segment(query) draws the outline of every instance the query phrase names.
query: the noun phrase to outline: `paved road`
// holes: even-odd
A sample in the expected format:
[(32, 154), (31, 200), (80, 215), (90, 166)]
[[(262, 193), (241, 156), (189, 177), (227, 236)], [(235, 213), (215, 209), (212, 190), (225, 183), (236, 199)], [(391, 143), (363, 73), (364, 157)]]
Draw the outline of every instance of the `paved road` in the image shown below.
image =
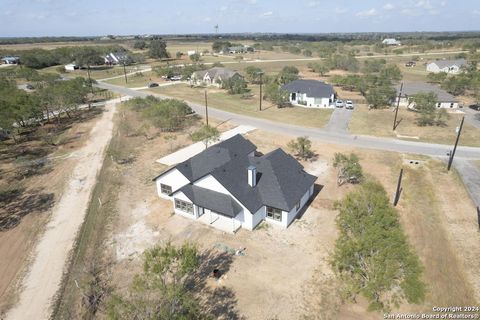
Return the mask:
[(470, 161), (462, 159), (458, 159), (455, 163), (455, 167), (461, 176), (464, 183), (470, 195), (476, 206), (480, 206), (480, 168)]
[(324, 129), (331, 132), (335, 132), (346, 133), (349, 131), (349, 123), (353, 113), (353, 110), (349, 110), (345, 108), (335, 108), (334, 112), (332, 114), (328, 123)]
[[(334, 132), (323, 129), (308, 128), (246, 116), (209, 107), (209, 116), (222, 120), (227, 120), (238, 125), (251, 125), (263, 130), (296, 136), (307, 136), (313, 139), (324, 142), (351, 146), (370, 149), (382, 150), (405, 153), (420, 154), (438, 157), (445, 157), (451, 146), (447, 145), (436, 144), (401, 140), (390, 138), (384, 138), (369, 136), (356, 135), (340, 132)], [(98, 83), (97, 86), (125, 95), (137, 97), (145, 97), (153, 94), (145, 92), (132, 90), (131, 89), (105, 83)], [(456, 158), (475, 159), (480, 159), (480, 148), (466, 147), (461, 147), (457, 148)], [(204, 106), (189, 102), (188, 103), (194, 111), (201, 115), (204, 115)], [(172, 98), (165, 96), (156, 94), (155, 96), (162, 98)]]
[(480, 112), (478, 111), (473, 110), (467, 107), (465, 109), (464, 107), (465, 117), (465, 122), (477, 128), (480, 128)]

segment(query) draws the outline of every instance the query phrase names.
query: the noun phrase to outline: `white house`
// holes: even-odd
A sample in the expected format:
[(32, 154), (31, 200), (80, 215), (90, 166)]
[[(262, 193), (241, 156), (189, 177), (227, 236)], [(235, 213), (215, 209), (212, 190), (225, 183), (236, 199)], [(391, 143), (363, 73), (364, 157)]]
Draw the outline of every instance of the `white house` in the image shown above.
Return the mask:
[[(413, 109), (415, 108), (415, 104), (412, 100), (411, 97), (416, 94), (421, 93), (427, 93), (431, 92), (435, 93), (437, 97), (436, 108), (446, 108), (451, 109), (458, 108), (459, 104), (455, 97), (438, 87), (438, 86), (423, 82), (407, 82), (403, 84), (403, 85), (399, 106), (406, 107)], [(394, 105), (396, 105), (399, 98), (400, 89), (400, 85), (397, 85), (396, 88), (397, 93), (396, 97), (394, 101)]]
[(188, 56), (191, 56), (197, 53), (197, 51), (195, 50), (188, 50), (187, 53)]
[(126, 62), (128, 59), (129, 58), (126, 52), (112, 52), (104, 56), (104, 61), (106, 65), (114, 65)]
[(20, 58), (15, 56), (8, 56), (0, 59), (1, 63), (4, 64), (19, 64), (20, 62)]
[(79, 69), (79, 66), (74, 63), (69, 63), (71, 64), (68, 64), (64, 66), (65, 70), (69, 71), (73, 71)]
[(190, 78), (190, 85), (214, 86), (221, 87), (223, 82), (224, 81), (236, 77), (244, 79), (238, 72), (228, 69), (220, 67), (216, 67), (206, 70), (198, 71), (194, 72)]
[(434, 61), (428, 64), (427, 65), (426, 70), (430, 72), (437, 73), (444, 72), (452, 74), (456, 74), (460, 73), (461, 69), (461, 67), (466, 65), (467, 63), (465, 59), (458, 59), (456, 60), (440, 60)]
[(291, 104), (302, 107), (313, 108), (334, 108), (335, 92), (332, 86), (323, 82), (315, 80), (295, 80), (282, 86), (281, 89), (289, 92), (289, 100)]
[(400, 46), (401, 44), (402, 43), (394, 38), (387, 38), (382, 41), (382, 44), (389, 45), (391, 45)]
[(175, 213), (184, 217), (202, 222), (227, 232), (234, 232), (241, 228), (252, 230), (263, 220), (286, 229), (298, 215), (307, 203), (313, 194), (316, 177), (306, 173), (300, 163), (281, 149), (277, 149), (264, 155), (258, 156), (255, 152), (257, 147), (240, 135), (236, 136), (212, 146), (191, 158), (165, 171), (154, 179), (157, 187), (158, 196), (172, 201)]

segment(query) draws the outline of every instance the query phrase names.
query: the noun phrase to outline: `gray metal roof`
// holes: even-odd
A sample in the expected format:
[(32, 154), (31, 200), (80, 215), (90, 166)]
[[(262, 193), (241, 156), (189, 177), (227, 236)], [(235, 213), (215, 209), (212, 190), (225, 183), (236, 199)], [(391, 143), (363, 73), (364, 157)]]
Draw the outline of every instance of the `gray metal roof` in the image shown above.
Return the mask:
[(305, 93), (309, 97), (322, 98), (330, 98), (333, 93), (334, 95), (334, 90), (332, 86), (321, 81), (313, 80), (295, 80), (282, 86), (281, 89), (285, 90), (291, 93)]
[(182, 192), (194, 203), (199, 206), (213, 211), (228, 217), (234, 217), (243, 210), (239, 204), (228, 195), (214, 191), (194, 185), (189, 184), (176, 191), (178, 192)]
[(434, 63), (440, 68), (442, 68), (456, 66), (460, 67), (467, 64), (467, 61), (464, 59), (458, 59), (454, 60), (437, 60), (430, 63)]
[[(438, 102), (455, 102), (457, 101), (454, 96), (443, 90), (439, 86), (423, 82), (406, 82), (403, 84), (402, 97), (408, 97), (416, 94), (422, 92), (424, 93), (433, 92), (437, 95)], [(400, 83), (396, 87), (397, 97), (400, 89)]]
[(236, 75), (242, 76), (236, 71), (234, 71), (226, 68), (220, 67), (215, 67), (207, 70), (198, 71), (194, 72), (193, 75), (198, 78), (202, 78), (207, 74), (211, 79), (215, 79), (218, 78), (222, 80), (226, 80), (231, 78)]

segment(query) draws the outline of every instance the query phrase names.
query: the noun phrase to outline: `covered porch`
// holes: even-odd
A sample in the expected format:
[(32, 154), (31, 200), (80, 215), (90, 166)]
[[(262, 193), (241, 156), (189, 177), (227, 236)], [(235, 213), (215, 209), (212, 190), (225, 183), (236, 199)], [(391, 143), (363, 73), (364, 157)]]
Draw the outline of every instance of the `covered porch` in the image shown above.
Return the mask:
[(205, 209), (204, 212), (197, 220), (205, 224), (215, 228), (222, 231), (229, 233), (235, 233), (241, 227), (242, 223), (235, 217), (229, 217), (213, 211), (211, 210)]

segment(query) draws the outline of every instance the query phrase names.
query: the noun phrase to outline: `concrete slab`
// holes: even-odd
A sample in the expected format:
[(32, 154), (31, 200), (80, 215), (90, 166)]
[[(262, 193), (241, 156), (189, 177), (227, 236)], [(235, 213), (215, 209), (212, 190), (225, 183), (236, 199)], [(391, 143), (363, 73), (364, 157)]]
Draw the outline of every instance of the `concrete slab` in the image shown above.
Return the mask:
[[(202, 142), (198, 142), (179, 150), (160, 159), (156, 160), (156, 162), (166, 165), (171, 166), (180, 163), (205, 150), (205, 146)], [(245, 134), (257, 128), (251, 126), (245, 125), (240, 125), (240, 126), (225, 132), (220, 135), (220, 139), (217, 143), (224, 140), (228, 139), (238, 134)]]

